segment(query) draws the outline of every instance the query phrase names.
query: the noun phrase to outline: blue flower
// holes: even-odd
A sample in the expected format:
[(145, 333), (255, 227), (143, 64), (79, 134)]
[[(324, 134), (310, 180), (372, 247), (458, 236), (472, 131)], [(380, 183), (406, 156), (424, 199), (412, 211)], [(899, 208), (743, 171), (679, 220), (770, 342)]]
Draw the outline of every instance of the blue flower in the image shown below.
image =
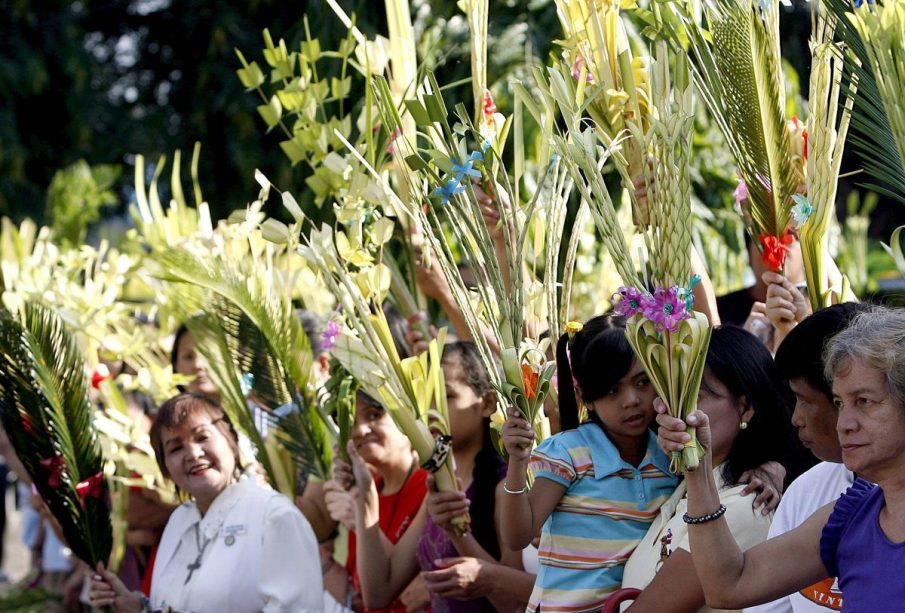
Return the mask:
[(456, 182), (460, 182), (467, 176), (480, 178), (481, 172), (473, 168), (473, 166), (475, 161), (474, 154), (462, 164), (454, 162), (452, 166), (452, 170), (455, 175)]
[(800, 228), (807, 220), (813, 212), (813, 207), (809, 201), (805, 196), (798, 194), (791, 197), (796, 203), (791, 210), (796, 226)]
[(445, 185), (435, 189), (434, 194), (441, 197), (441, 205), (445, 205), (452, 196), (464, 192), (466, 188), (460, 182), (455, 179), (452, 179), (447, 181)]

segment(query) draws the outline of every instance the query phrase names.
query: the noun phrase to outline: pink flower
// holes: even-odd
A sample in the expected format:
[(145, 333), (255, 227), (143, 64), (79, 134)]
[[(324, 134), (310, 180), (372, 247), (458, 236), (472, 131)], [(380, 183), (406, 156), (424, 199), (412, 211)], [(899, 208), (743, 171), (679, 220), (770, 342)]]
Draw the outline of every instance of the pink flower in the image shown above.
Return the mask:
[(396, 152), (395, 140), (402, 134), (401, 129), (397, 127), (391, 135), (390, 135), (386, 150), (388, 154), (392, 154)]
[(645, 299), (641, 291), (633, 287), (620, 287), (616, 295), (620, 296), (621, 298), (614, 308), (616, 313), (624, 317), (629, 318), (642, 311)]
[[(580, 79), (582, 68), (584, 64), (584, 59), (579, 55), (574, 62), (572, 68), (572, 76), (576, 81)], [(594, 84), (595, 82), (593, 75), (588, 71), (585, 78), (587, 84)]]
[(657, 331), (662, 332), (666, 331), (677, 332), (680, 322), (691, 317), (686, 308), (686, 302), (679, 296), (678, 287), (674, 286), (667, 289), (659, 287), (655, 290), (653, 295), (645, 300), (643, 306), (643, 313), (646, 318), (654, 323)]
[(335, 321), (328, 321), (322, 334), (322, 349), (326, 351), (331, 349), (334, 347), (336, 338), (341, 334), (341, 328)]
[(737, 187), (734, 193), (735, 197), (735, 202), (737, 210), (740, 212), (742, 211), (742, 202), (748, 198), (747, 186), (745, 182), (742, 178), (739, 178)]

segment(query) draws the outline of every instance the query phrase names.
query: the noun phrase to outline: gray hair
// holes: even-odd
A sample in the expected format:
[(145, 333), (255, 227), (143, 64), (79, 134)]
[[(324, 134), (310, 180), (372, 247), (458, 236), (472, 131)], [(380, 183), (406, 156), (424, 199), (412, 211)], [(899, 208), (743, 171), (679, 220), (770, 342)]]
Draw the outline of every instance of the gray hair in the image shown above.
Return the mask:
[(835, 375), (849, 366), (853, 359), (861, 359), (871, 366), (884, 373), (890, 392), (901, 402), (905, 403), (905, 310), (897, 308), (881, 307), (876, 306), (856, 316), (848, 327), (833, 337), (827, 345), (824, 355), (825, 374), (828, 381), (832, 381)]

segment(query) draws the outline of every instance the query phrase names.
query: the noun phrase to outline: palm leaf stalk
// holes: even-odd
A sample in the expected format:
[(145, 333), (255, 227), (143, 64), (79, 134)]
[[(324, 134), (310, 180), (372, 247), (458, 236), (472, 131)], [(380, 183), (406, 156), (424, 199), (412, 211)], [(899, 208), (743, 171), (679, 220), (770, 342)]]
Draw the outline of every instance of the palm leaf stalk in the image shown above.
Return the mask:
[(93, 423), (94, 410), (89, 400), (84, 360), (71, 334), (58, 316), (47, 308), (28, 301), (24, 306), (21, 322), (8, 312), (0, 312), (0, 417), (12, 443), (43, 500), (60, 525), (67, 544), (76, 556), (93, 568), (100, 562), (107, 563), (111, 553), (113, 537), (109, 514), (109, 490), (104, 474), (104, 460)]
[[(334, 344), (333, 355), (358, 381), (367, 393), (380, 400), (403, 433), (409, 438), (423, 465), (434, 473), (438, 491), (456, 491), (457, 485), (453, 464), (449, 457), (451, 441), (439, 347), (445, 342), (445, 328), (431, 342), (429, 352), (402, 360), (398, 354), (381, 305), (389, 285), (389, 272), (379, 265), (364, 276), (352, 272), (338, 253), (333, 231), (326, 225), (304, 237), (299, 251), (320, 274), (339, 302), (347, 328)], [(453, 524), (461, 534), (468, 530), (469, 518), (465, 515), (454, 520)], [(436, 441), (431, 428), (439, 432)]]
[(869, 2), (851, 4), (851, 0), (824, 0), (820, 5), (836, 18), (836, 33), (845, 46), (847, 67), (857, 79), (858, 94), (851, 120), (853, 132), (851, 139), (853, 146), (860, 154), (866, 172), (881, 183), (866, 185), (871, 189), (905, 203), (905, 114), (901, 106), (901, 93), (905, 87), (905, 4), (900, 0), (880, 4)]
[(350, 459), (348, 455), (347, 444), (350, 439), (355, 420), (355, 412), (356, 394), (360, 386), (355, 379), (341, 364), (336, 358), (331, 357), (329, 367), (330, 376), (323, 387), (325, 397), (322, 401), (326, 412), (333, 416), (338, 426), (338, 446), (341, 457), (348, 463)]
[(833, 41), (835, 18), (818, 13), (812, 4), (812, 33), (810, 43), (812, 60), (809, 93), (808, 139), (807, 164), (807, 196), (799, 195), (793, 196), (797, 203), (792, 211), (795, 222), (798, 226), (809, 299), (814, 311), (825, 307), (842, 298), (843, 288), (830, 288), (827, 262), (830, 257), (826, 245), (829, 224), (835, 214), (835, 204), (840, 167), (857, 87), (857, 79), (846, 69), (841, 47)]
[[(549, 69), (549, 80), (541, 85), (555, 100), (566, 127), (564, 135), (554, 137), (554, 145), (570, 170), (577, 189), (587, 203), (624, 284), (619, 290), (616, 311), (627, 318), (626, 336), (638, 359), (643, 365), (670, 414), (683, 419), (695, 410), (711, 331), (707, 315), (692, 311), (695, 279), (691, 279), (691, 183), (689, 173), (689, 154), (693, 133), (693, 95), (686, 56), (676, 54), (674, 75), (669, 72), (670, 57), (665, 43), (660, 42), (651, 66), (651, 102), (654, 108), (647, 133), (640, 123), (626, 122), (632, 138), (651, 154), (652, 164), (642, 166), (648, 194), (649, 223), (643, 233), (647, 255), (644, 267), (639, 271), (632, 260), (626, 239), (618, 222), (616, 210), (601, 177), (600, 171), (615, 143), (596, 126), (584, 127), (581, 108), (575, 106), (574, 83), (561, 67)], [(693, 428), (688, 428), (691, 439), (683, 451), (672, 454), (671, 469), (677, 473), (692, 471), (698, 466), (701, 451)]]
[(715, 0), (705, 3), (699, 17), (689, 3), (667, 0), (657, 3), (654, 8), (661, 31), (677, 50), (688, 48), (692, 72), (699, 94), (720, 130), (735, 161), (746, 195), (740, 202), (746, 228), (761, 249), (765, 262), (774, 270), (781, 270), (787, 248), (793, 198), (805, 181), (802, 160), (795, 160), (792, 138), (784, 116), (785, 98), (779, 43), (779, 3), (754, 0)]
[[(550, 207), (563, 209), (571, 187), (559, 164), (543, 163), (537, 182), (538, 188), (524, 207), (508, 203), (508, 195), (516, 193), (497, 151), (508, 135), (508, 126), (488, 139), (486, 130), (473, 124), (463, 106), (457, 107), (458, 122), (451, 128), (437, 85), (431, 74), (420, 97), (405, 101), (405, 107), (413, 116), (432, 147), (428, 149), (400, 148), (396, 161), (412, 174), (409, 184), (420, 189), (409, 200), (415, 202), (432, 201), (427, 207), (410, 207), (409, 214), (420, 220), (433, 257), (437, 257), (459, 310), (498, 392), (533, 424), (539, 440), (550, 434), (543, 407), (556, 365), (547, 359), (536, 336), (536, 327), (529, 326), (529, 291), (533, 284), (526, 271), (530, 220), (541, 211), (540, 199), (551, 175), (559, 175), (549, 184), (558, 186)], [(493, 200), (499, 214), (504, 254), (500, 255), (483, 218), (478, 200), (471, 186), (471, 177), (482, 177), (484, 189), (497, 195)], [(399, 113), (378, 79), (376, 96), (385, 125), (393, 125), (399, 121)], [(459, 272), (460, 261), (478, 278), (474, 294), (467, 289)], [(558, 253), (562, 235), (551, 235), (544, 249)], [(495, 353), (500, 355), (503, 366), (503, 377), (496, 374)], [(505, 419), (505, 408), (500, 406), (494, 423), (499, 426)], [(448, 232), (454, 238), (455, 252), (446, 237)], [(546, 290), (556, 291), (549, 277)], [(477, 145), (473, 150), (468, 147), (469, 139)]]
[[(649, 129), (650, 99), (649, 56), (633, 57), (627, 31), (620, 14), (621, 2), (617, 0), (557, 0), (557, 12), (566, 37), (563, 42), (567, 64), (577, 82), (576, 101), (579, 105), (586, 97), (592, 101), (585, 108), (603, 136), (613, 142), (621, 141), (621, 148), (613, 154), (612, 159), (623, 175), (634, 179), (641, 176), (648, 154), (632, 135), (625, 135), (629, 121), (644, 134)], [(641, 227), (649, 223), (649, 215), (645, 204), (635, 198), (633, 190), (629, 190), (633, 207), (633, 222)]]

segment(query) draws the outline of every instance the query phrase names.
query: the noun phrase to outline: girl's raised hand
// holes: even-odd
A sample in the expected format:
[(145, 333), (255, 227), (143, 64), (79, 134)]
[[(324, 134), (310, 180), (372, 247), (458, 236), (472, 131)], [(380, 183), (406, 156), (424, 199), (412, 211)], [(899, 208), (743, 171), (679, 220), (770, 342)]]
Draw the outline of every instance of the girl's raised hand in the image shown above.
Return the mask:
[(460, 517), (469, 511), (470, 502), (461, 490), (461, 483), (459, 483), (460, 490), (452, 492), (437, 492), (433, 475), (429, 475), (427, 479), (428, 492), (427, 497), (427, 508), (433, 522), (451, 536), (455, 535), (455, 531), (451, 522), (455, 518)]
[[(337, 447), (336, 446), (333, 461), (333, 481), (346, 490), (350, 489), (355, 483), (352, 467), (341, 458)], [(352, 445), (351, 439), (348, 445)]]
[(690, 435), (685, 431), (688, 426), (695, 426), (697, 439), (709, 455), (711, 443), (709, 423), (709, 419), (704, 412), (697, 410), (690, 414), (685, 421), (668, 415), (666, 406), (660, 398), (656, 398), (653, 405), (658, 415), (656, 419), (659, 426), (657, 435), (660, 447), (668, 454), (677, 451), (681, 452), (686, 442), (690, 441)]
[(508, 418), (502, 429), (501, 436), (506, 450), (511, 461), (527, 461), (530, 457), (535, 437), (534, 431), (530, 424), (522, 417), (520, 411), (514, 408), (510, 408), (508, 412)]

